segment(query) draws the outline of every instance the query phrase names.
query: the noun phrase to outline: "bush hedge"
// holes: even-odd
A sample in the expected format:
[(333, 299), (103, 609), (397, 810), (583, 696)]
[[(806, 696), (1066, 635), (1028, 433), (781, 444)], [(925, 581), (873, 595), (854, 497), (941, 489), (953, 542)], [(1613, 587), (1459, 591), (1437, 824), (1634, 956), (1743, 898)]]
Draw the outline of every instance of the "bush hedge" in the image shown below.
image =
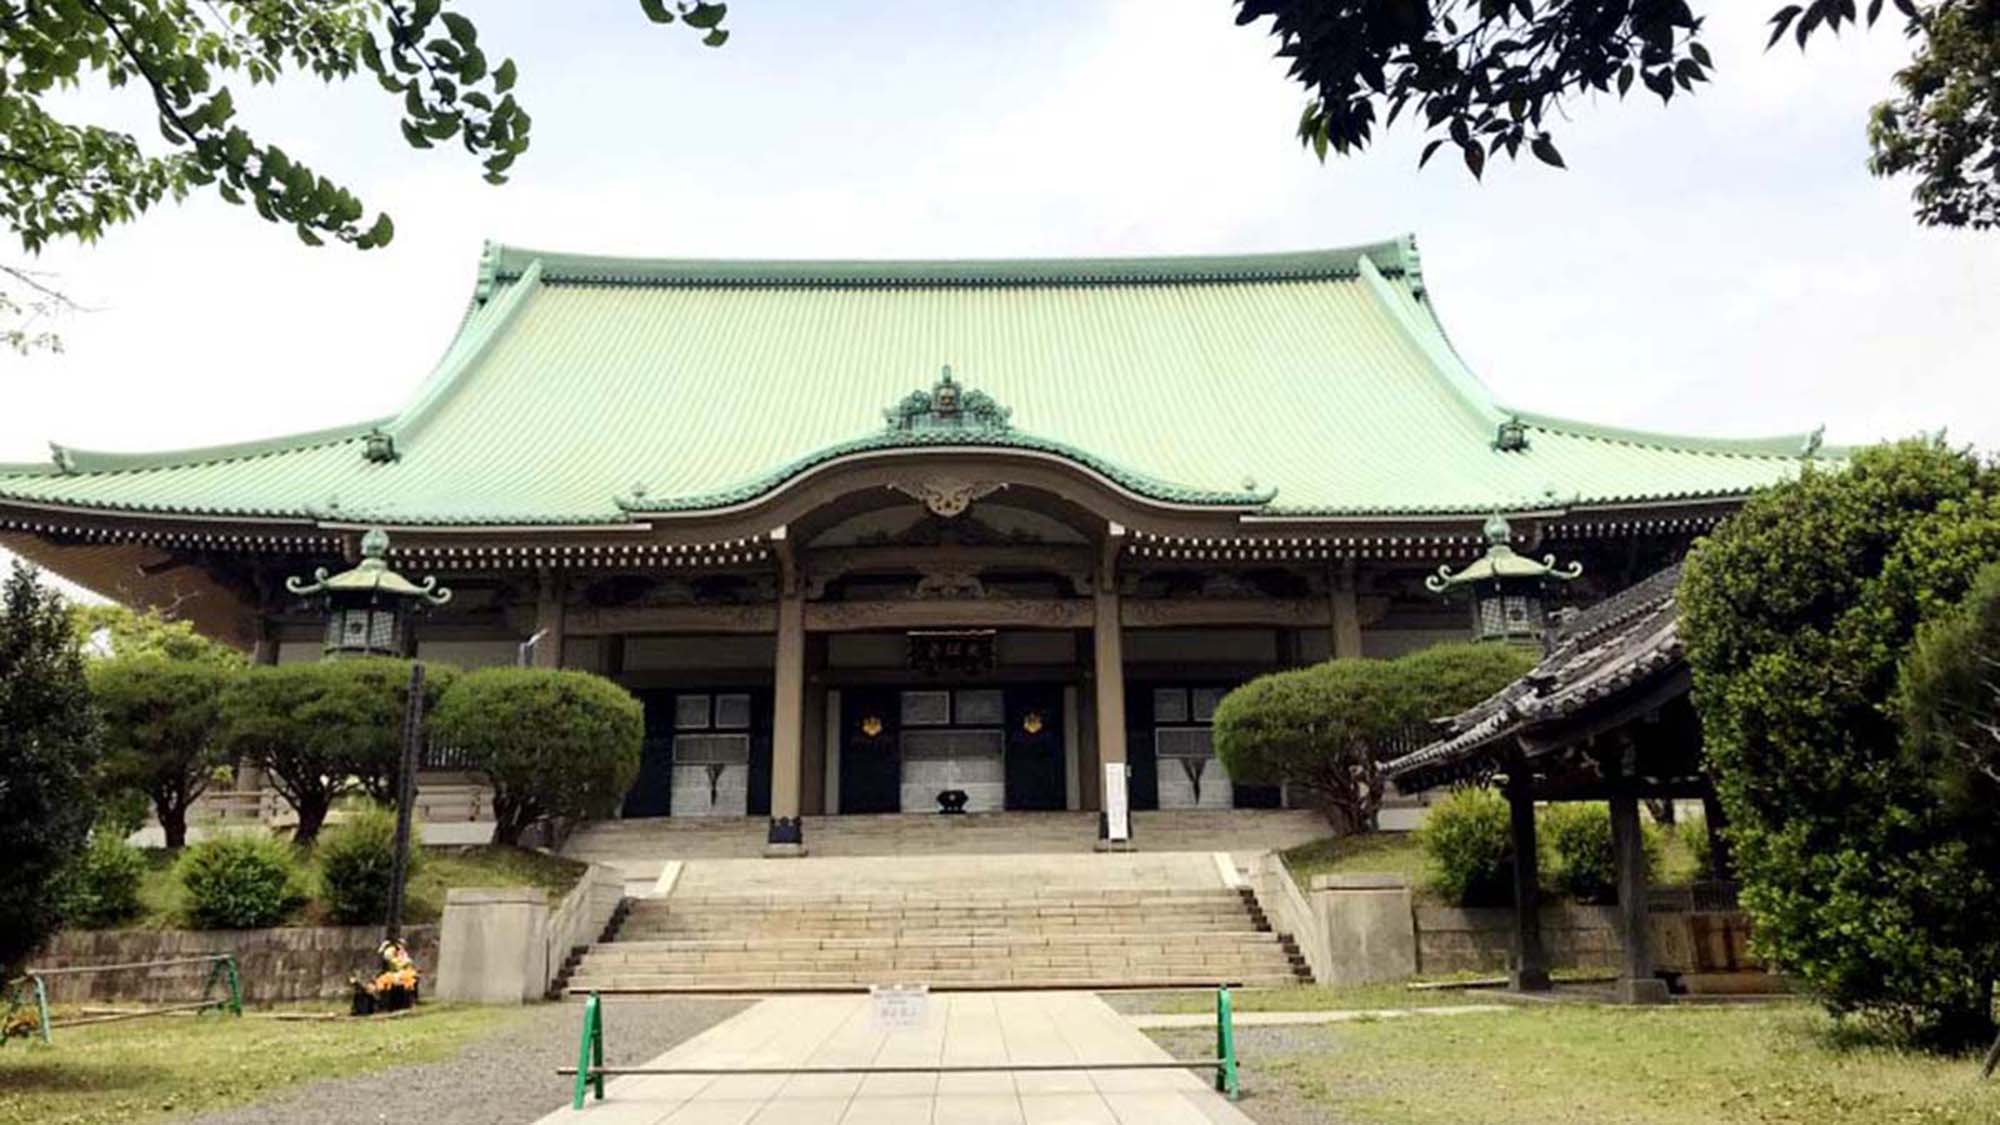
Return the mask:
[(146, 873), (146, 861), (142, 853), (115, 834), (99, 830), (93, 836), (88, 847), (77, 858), (68, 877), (67, 919), (70, 924), (87, 928), (113, 926), (137, 915), (141, 909), (139, 892)]
[[(1603, 802), (1564, 803), (1548, 805), (1538, 811), (1538, 839), (1545, 843), (1549, 861), (1543, 872), (1542, 884), (1553, 893), (1585, 903), (1608, 904), (1617, 902), (1618, 878), (1609, 807)], [(1649, 874), (1660, 869), (1664, 844), (1660, 829), (1649, 821), (1641, 820), (1645, 867)]]
[(257, 831), (216, 835), (186, 848), (176, 864), (175, 874), (184, 891), (184, 909), (190, 924), (200, 929), (251, 929), (278, 925), (306, 899), (300, 865), (291, 844)]
[[(385, 922), (394, 863), (395, 813), (373, 804), (350, 819), (325, 831), (313, 852), (319, 869), (320, 897), (332, 921), (344, 924), (368, 924)], [(422, 849), (412, 846), (407, 877), (413, 879), (421, 865)]]
[(1509, 804), (1505, 798), (1488, 788), (1470, 787), (1453, 791), (1433, 806), (1416, 836), (1425, 856), (1432, 888), (1453, 903), (1462, 906), (1497, 906), (1513, 903), (1513, 857)]

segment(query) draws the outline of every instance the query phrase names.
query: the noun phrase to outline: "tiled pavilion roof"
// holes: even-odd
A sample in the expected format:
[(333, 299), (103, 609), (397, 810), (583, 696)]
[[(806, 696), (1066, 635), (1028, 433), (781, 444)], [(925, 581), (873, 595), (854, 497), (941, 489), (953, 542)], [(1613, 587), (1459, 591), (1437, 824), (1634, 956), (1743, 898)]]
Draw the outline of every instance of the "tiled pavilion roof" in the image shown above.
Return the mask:
[[(1436, 317), (1412, 239), (1342, 249), (1223, 257), (901, 262), (695, 261), (601, 258), (491, 246), (482, 258), (475, 296), (451, 345), (405, 409), (391, 417), (239, 445), (150, 454), (110, 454), (55, 447), (48, 463), (0, 466), (0, 503), (129, 513), (410, 525), (610, 525), (647, 513), (704, 512), (755, 499), (828, 462), (913, 448), (999, 450), (1064, 460), (1147, 502), (1278, 515), (1381, 518), (1737, 497), (1797, 473), (1816, 436), (1721, 441), (1595, 426), (1498, 405), (1461, 360)], [(885, 428), (882, 409), (933, 383), (942, 367), (1010, 412), (1003, 424), (944, 431)]]

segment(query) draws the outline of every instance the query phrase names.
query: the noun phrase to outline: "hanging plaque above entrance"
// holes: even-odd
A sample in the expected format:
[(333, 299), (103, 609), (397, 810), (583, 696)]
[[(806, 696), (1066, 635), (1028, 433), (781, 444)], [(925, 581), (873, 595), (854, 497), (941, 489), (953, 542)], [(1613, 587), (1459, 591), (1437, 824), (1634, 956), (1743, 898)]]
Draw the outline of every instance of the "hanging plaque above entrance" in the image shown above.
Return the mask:
[(956, 630), (912, 631), (907, 634), (907, 664), (912, 671), (927, 676), (977, 676), (991, 673), (995, 663), (994, 647), (996, 631), (988, 630)]

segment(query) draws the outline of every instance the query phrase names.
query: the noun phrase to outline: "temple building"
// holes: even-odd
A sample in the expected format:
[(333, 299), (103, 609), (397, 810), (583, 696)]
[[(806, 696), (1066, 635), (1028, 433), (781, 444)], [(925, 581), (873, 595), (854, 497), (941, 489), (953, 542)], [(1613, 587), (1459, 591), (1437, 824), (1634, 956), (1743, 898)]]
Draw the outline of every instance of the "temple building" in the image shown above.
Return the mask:
[(1219, 257), (973, 261), (702, 261), (621, 259), (488, 246), (458, 334), (404, 409), (392, 416), (240, 445), (137, 455), (54, 447), (47, 463), (0, 466), (0, 544), (82, 583), (137, 603), (160, 603), (270, 662), (318, 659), (326, 621), (285, 589), (284, 578), (357, 560), (365, 533), (382, 528), (395, 569), (448, 584), (455, 596), (420, 622), (419, 656), (466, 666), (530, 662), (596, 671), (632, 689), (647, 708), (646, 758), (625, 816), (767, 816), (774, 845), (800, 844), (802, 815), (937, 811), (940, 790), (962, 790), (969, 809), (1099, 809), (1114, 771), (1127, 778), (1131, 807), (1259, 807), (1284, 800), (1275, 788), (1232, 784), (1212, 758), (1208, 721), (1221, 694), (1258, 673), (1336, 657), (1385, 657), (1475, 633), (1465, 608), (1426, 590), (1425, 577), (1487, 550), (1489, 520), (1519, 555), (1581, 565), (1564, 596), (1588, 605), (1667, 565), (1748, 495), (1823, 455), (1816, 434), (1726, 441), (1596, 426), (1496, 403), (1456, 352), (1436, 314), (1412, 239), (1344, 249)]

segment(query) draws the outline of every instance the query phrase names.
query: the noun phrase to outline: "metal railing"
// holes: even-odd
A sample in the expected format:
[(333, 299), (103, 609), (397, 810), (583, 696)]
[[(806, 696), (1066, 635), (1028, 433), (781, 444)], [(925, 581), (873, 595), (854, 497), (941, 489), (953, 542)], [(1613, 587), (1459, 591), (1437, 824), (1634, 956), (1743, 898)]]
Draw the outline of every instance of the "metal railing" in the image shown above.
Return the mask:
[[(8, 985), (6, 1013), (0, 1019), (0, 1027), (12, 1026), (17, 1011), (29, 1006), (22, 993), (31, 990), (39, 1035), (44, 1044), (52, 1043), (51, 1030), (60, 1027), (75, 1027), (187, 1011), (199, 1012), (212, 1008), (242, 1016), (242, 999), (240, 977), (235, 957), (227, 953), (134, 962), (29, 970)], [(97, 1014), (56, 1022), (52, 1022), (45, 978), (175, 966), (192, 964), (210, 964), (201, 1000), (144, 1009)], [(224, 994), (210, 998), (219, 984)]]

